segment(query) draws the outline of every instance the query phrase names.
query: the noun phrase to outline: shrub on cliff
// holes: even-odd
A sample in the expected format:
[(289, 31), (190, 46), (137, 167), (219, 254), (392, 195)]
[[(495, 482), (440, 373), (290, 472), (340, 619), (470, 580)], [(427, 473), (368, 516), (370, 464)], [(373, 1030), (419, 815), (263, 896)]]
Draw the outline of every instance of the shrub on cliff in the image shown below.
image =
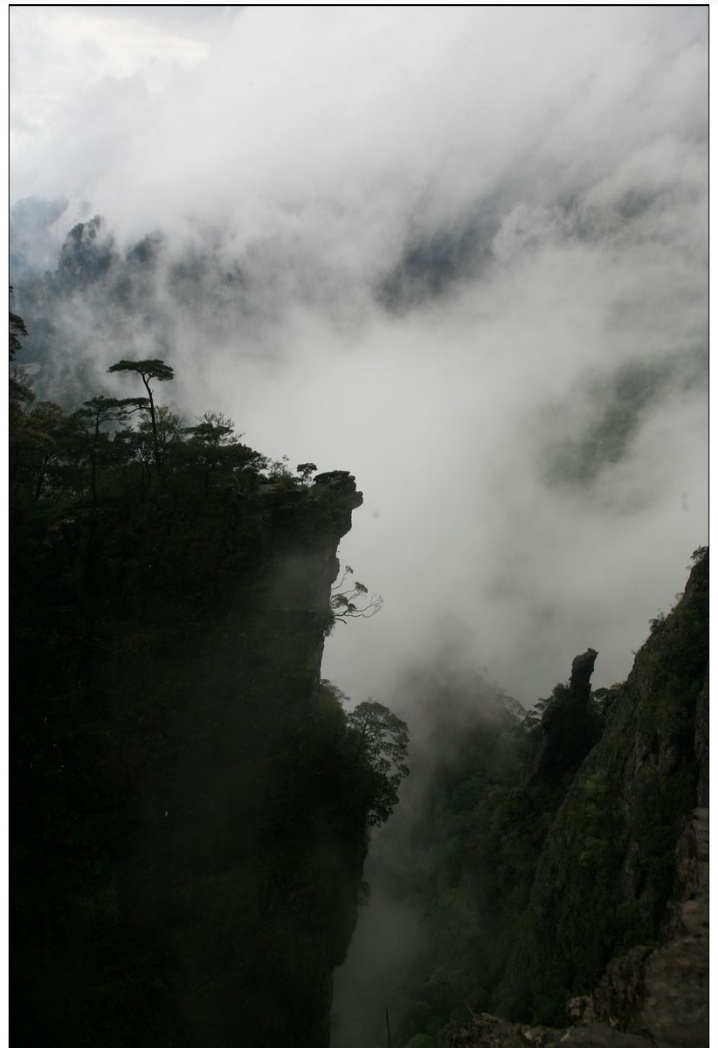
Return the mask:
[[(366, 828), (380, 825), (390, 817), (398, 801), (398, 790), (402, 780), (409, 774), (408, 757), (409, 736), (407, 724), (380, 703), (370, 700), (359, 704), (345, 715), (342, 709), (343, 737), (340, 748), (343, 779), (346, 784), (347, 810), (360, 811)], [(338, 706), (350, 701), (339, 688), (325, 679), (321, 685), (320, 692), (333, 699)]]
[(382, 823), (391, 815), (398, 800), (398, 788), (403, 778), (410, 773), (407, 762), (408, 742), (408, 729), (406, 723), (381, 704), (373, 700), (361, 703), (348, 714), (348, 748), (355, 765), (364, 764), (368, 795), (372, 798), (367, 815), (367, 824), (373, 826)]

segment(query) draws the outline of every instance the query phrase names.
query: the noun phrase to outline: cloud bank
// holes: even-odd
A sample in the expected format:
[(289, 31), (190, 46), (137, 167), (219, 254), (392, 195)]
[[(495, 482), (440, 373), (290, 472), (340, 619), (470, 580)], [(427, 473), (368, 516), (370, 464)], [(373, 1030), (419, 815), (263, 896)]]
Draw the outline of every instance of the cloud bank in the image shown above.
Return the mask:
[(385, 694), (445, 621), (460, 620), (474, 661), (527, 704), (548, 693), (578, 651), (597, 647), (596, 685), (624, 678), (652, 614), (669, 607), (684, 581), (690, 551), (707, 540), (706, 256), (707, 252), (707, 16), (704, 8), (17, 8), (11, 12), (11, 192), (14, 203), (32, 197), (69, 202), (51, 230), (56, 242), (75, 220), (100, 213), (120, 255), (158, 231), (157, 261), (146, 283), (143, 311), (130, 319), (96, 288), (56, 320), (99, 384), (119, 355), (164, 355), (177, 370), (176, 405), (187, 413), (221, 409), (263, 453), (353, 471), (366, 497), (341, 554), (385, 601), (380, 617), (342, 629), (328, 644), (325, 672), (355, 699)]

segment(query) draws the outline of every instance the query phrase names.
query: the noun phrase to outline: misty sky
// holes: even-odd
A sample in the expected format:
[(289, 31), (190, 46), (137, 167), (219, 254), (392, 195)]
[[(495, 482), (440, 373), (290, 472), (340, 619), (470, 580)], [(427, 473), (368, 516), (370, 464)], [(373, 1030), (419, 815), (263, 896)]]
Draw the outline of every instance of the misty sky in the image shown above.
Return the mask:
[[(166, 395), (184, 413), (223, 410), (260, 452), (353, 472), (366, 500), (339, 552), (361, 581), (384, 596), (384, 608), (375, 619), (339, 627), (327, 647), (324, 672), (356, 700), (390, 694), (397, 677), (450, 635), (464, 637), (467, 658), (527, 705), (568, 677), (572, 657), (590, 645), (600, 651), (593, 683), (605, 686), (624, 678), (656, 612), (668, 610), (683, 587), (692, 550), (707, 541), (707, 7), (261, 8), (257, 7), (11, 7), (11, 203), (35, 197), (68, 203), (37, 249), (39, 257), (58, 249), (72, 223), (99, 213), (121, 247), (161, 230), (166, 264), (191, 252), (211, 256), (216, 273), (241, 272), (241, 295), (220, 290), (166, 331), (178, 379)], [(119, 356), (157, 356), (156, 329), (138, 330), (118, 354), (109, 330), (97, 342), (97, 375)]]

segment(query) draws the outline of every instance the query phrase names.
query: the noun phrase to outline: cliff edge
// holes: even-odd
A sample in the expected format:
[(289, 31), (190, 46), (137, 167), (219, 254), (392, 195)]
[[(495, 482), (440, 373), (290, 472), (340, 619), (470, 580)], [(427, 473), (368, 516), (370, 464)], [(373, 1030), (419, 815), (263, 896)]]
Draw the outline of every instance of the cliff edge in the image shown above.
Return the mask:
[(200, 501), (160, 493), (151, 501), (77, 509), (60, 522), (16, 535), (12, 584), (11, 831), (11, 995), (13, 1032), (18, 1043), (97, 1048), (290, 1044), (304, 1048), (328, 1045), (333, 968), (343, 959), (353, 928), (366, 843), (365, 816), (342, 747), (345, 718), (335, 698), (319, 684), (323, 644), (331, 621), (330, 592), (338, 570), (337, 546), (362, 498), (350, 474), (330, 474), (313, 485), (268, 486), (251, 497), (225, 490)]

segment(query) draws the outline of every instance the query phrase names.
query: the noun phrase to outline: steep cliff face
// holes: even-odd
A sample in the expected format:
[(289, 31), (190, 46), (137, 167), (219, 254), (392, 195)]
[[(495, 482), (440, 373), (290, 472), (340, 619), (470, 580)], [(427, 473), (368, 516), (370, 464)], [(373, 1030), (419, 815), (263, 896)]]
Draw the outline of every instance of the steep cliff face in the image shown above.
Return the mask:
[(524, 1048), (527, 1043), (549, 1048), (580, 1046), (587, 1048), (700, 1048), (709, 1044), (708, 913), (708, 809), (698, 807), (681, 837), (676, 850), (676, 876), (673, 896), (660, 931), (658, 947), (639, 945), (611, 961), (593, 995), (575, 998), (567, 1002), (567, 1016), (576, 1024), (566, 1029), (513, 1023), (488, 1014), (473, 1015), (471, 1023), (452, 1038), (451, 1048)]
[(328, 1043), (332, 969), (343, 959), (353, 927), (366, 840), (361, 797), (341, 749), (344, 717), (332, 694), (320, 686), (320, 668), (338, 543), (362, 498), (348, 474), (308, 487), (280, 488), (248, 498), (224, 492), (200, 504), (166, 496), (150, 503), (80, 512), (49, 529), (24, 527), (14, 548), (12, 657), (11, 1015), (17, 1043), (65, 1046), (206, 1046), (282, 1044), (315, 1048)]
[(591, 1011), (596, 1020), (621, 1029), (643, 1032), (654, 1044), (674, 1048), (686, 1048), (708, 1044), (709, 947), (708, 936), (709, 902), (709, 824), (707, 808), (697, 808), (680, 839), (676, 852), (676, 875), (675, 892), (659, 934), (659, 945), (654, 950), (638, 945), (627, 954), (610, 962), (591, 1002)]
[(695, 807), (706, 802), (707, 780), (708, 557), (704, 550), (692, 572), (682, 599), (668, 616), (655, 621), (651, 635), (638, 653), (629, 679), (614, 691), (602, 738), (585, 757), (554, 819), (541, 852), (527, 908), (499, 995), (504, 1013), (521, 1020), (561, 1023), (565, 1000), (575, 994), (588, 994), (596, 986), (610, 960), (641, 944), (643, 961), (651, 954), (646, 977), (660, 965), (659, 955), (650, 953), (656, 945), (673, 888), (676, 846)]

